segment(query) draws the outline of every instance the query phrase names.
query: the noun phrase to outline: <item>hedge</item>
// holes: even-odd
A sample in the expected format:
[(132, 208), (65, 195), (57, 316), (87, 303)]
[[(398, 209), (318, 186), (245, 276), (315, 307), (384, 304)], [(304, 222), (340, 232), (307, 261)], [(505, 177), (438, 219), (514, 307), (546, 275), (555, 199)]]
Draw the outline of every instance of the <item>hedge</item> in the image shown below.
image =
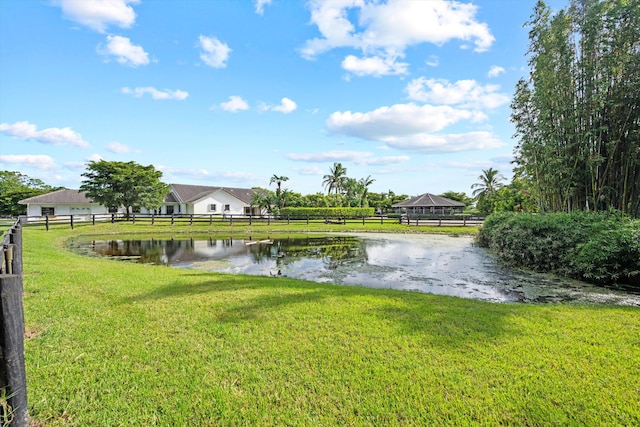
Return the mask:
[(374, 208), (329, 207), (317, 207), (313, 208), (297, 207), (287, 207), (280, 209), (280, 217), (299, 218), (342, 218), (356, 218), (369, 217), (374, 215)]
[(577, 279), (600, 285), (625, 285), (640, 289), (640, 221), (634, 221), (617, 213), (580, 212), (544, 214), (526, 214), (504, 213), (492, 215), (487, 218), (477, 237), (477, 243), (492, 250), (500, 260), (509, 265), (528, 269), (539, 272), (547, 272)]

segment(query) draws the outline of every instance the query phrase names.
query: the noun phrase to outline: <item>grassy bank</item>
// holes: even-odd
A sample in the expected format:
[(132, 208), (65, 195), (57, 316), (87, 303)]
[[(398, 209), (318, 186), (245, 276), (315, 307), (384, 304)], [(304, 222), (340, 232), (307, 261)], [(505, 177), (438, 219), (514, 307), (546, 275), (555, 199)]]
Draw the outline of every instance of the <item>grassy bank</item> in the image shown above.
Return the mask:
[(66, 250), (64, 239), (88, 233), (150, 232), (157, 229), (115, 224), (46, 231), (27, 227), (24, 231), (26, 350), (30, 416), (44, 425), (104, 426), (109, 425), (421, 425), (630, 425), (640, 423), (640, 314), (638, 308), (599, 306), (542, 306), (492, 303), (406, 292), (318, 284), (285, 278), (234, 276), (125, 263), (79, 256)]

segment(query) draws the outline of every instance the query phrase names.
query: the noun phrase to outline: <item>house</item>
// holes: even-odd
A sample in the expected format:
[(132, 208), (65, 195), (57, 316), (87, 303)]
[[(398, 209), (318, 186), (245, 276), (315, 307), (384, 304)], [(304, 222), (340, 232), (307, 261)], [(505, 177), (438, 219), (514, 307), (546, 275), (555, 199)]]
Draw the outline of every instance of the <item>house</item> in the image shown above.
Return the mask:
[(410, 216), (419, 215), (451, 215), (462, 212), (466, 204), (457, 201), (428, 193), (425, 193), (402, 202), (391, 205), (396, 211)]
[[(159, 210), (153, 212), (147, 211), (143, 208), (134, 208), (135, 212), (146, 213), (153, 213), (165, 215), (191, 214), (198, 215), (261, 215), (260, 208), (251, 206), (251, 201), (257, 190), (241, 188), (170, 184), (170, 191)], [(65, 215), (77, 215), (86, 216), (96, 214), (119, 213), (125, 213), (125, 207), (116, 207), (108, 208), (92, 201), (82, 191), (65, 189), (25, 199), (18, 203), (27, 205), (27, 216), (34, 217)]]

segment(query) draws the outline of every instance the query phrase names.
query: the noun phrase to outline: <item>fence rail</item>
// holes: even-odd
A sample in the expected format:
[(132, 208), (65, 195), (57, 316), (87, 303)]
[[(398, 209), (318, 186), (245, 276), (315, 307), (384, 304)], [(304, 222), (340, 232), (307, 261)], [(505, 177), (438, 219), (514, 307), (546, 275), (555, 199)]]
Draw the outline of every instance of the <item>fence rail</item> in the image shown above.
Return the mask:
[(17, 221), (6, 234), (2, 242), (2, 258), (0, 266), (0, 409), (0, 421), (18, 427), (26, 427), (28, 423), (28, 408), (24, 351), (24, 313), (22, 301), (23, 294), (22, 265), (22, 227)]
[(131, 214), (128, 219), (124, 214), (92, 214), (90, 215), (65, 215), (38, 217), (21, 217), (21, 223), (25, 225), (44, 225), (48, 231), (51, 226), (61, 225), (68, 226), (73, 229), (76, 225), (89, 223), (94, 225), (99, 222), (109, 222), (113, 223), (127, 221), (135, 224), (137, 223), (155, 225), (167, 224), (171, 225), (184, 224), (192, 225), (203, 224), (213, 225), (218, 224), (239, 225), (268, 224), (335, 224), (339, 225), (354, 224), (404, 224), (410, 226), (475, 226), (482, 225), (484, 221), (483, 217), (467, 215), (447, 216), (384, 216), (362, 217), (340, 217), (306, 216), (302, 217), (280, 216), (223, 215), (185, 214), (166, 215), (144, 214)]

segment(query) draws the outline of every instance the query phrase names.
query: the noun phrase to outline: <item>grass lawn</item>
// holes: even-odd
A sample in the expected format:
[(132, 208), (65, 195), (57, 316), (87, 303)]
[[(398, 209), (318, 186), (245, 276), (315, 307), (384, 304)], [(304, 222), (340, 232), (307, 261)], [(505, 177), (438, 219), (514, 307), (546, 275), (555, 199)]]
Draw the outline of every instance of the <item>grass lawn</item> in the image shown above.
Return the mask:
[[(285, 278), (238, 276), (126, 263), (77, 255), (66, 250), (65, 239), (90, 233), (154, 232), (246, 232), (307, 231), (301, 226), (264, 228), (218, 227), (179, 228), (106, 224), (47, 230), (24, 227), (25, 314), (27, 330), (26, 355), (30, 416), (38, 425), (117, 426), (313, 425), (317, 426), (538, 425), (640, 425), (640, 310), (634, 307), (501, 304), (407, 292), (320, 284)], [(338, 231), (331, 225), (312, 229)], [(415, 232), (417, 228), (404, 226), (401, 230)]]

